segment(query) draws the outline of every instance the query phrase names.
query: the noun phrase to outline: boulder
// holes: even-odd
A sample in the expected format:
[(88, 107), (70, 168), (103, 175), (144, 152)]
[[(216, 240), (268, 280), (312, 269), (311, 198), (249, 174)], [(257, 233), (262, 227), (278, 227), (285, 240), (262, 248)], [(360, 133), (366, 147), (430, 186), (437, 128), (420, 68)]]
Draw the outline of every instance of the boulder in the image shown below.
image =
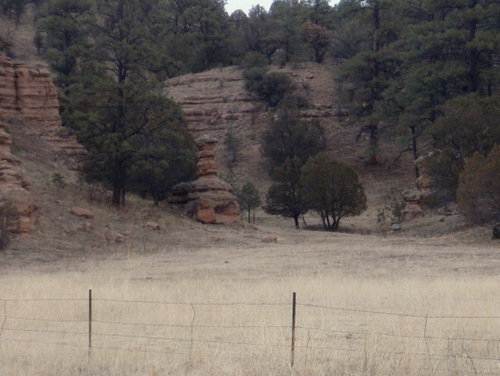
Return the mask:
[(422, 215), (423, 211), (420, 205), (421, 195), (413, 192), (404, 195), (404, 199), (406, 204), (403, 213), (403, 220), (407, 221), (415, 218)]
[(150, 221), (145, 223), (145, 228), (149, 230), (153, 230), (155, 231), (160, 230), (160, 226), (159, 224), (155, 222)]
[(266, 236), (260, 240), (263, 242), (266, 243), (277, 243), (278, 240), (277, 236), (269, 235), (270, 236)]
[(103, 236), (106, 241), (108, 244), (113, 243), (120, 243), (124, 241), (125, 240), (125, 236), (122, 234), (116, 231), (111, 230), (107, 230), (104, 234)]
[(74, 207), (71, 209), (71, 213), (79, 217), (83, 217), (89, 219), (90, 219), (94, 218), (94, 214), (91, 210), (84, 208), (78, 207)]
[(399, 223), (395, 223), (391, 225), (391, 230), (394, 231), (401, 231), (401, 229), (402, 229), (400, 224)]

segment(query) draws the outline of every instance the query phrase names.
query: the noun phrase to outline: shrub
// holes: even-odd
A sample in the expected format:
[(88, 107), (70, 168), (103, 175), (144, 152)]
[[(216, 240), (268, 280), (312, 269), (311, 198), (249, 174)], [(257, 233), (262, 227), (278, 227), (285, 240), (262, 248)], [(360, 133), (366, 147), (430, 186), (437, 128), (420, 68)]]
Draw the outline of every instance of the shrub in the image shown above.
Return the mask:
[(383, 200), (385, 205), (384, 210), (391, 215), (391, 221), (396, 222), (402, 222), (404, 214), (404, 210), (406, 206), (406, 202), (403, 195), (401, 191), (394, 187), (393, 187), (388, 190), (384, 196)]
[(496, 145), (489, 154), (485, 157), (478, 153), (466, 161), (463, 172), (460, 174), (459, 183), (457, 194), (458, 201), (464, 215), (470, 220), (477, 223), (494, 223), (500, 221), (500, 145)]
[(54, 172), (52, 175), (52, 183), (57, 190), (63, 190), (66, 186), (66, 182), (64, 176), (59, 172)]
[(13, 233), (17, 232), (19, 228), (19, 215), (16, 209), (9, 200), (2, 199), (0, 202), (0, 251), (5, 249), (5, 248), (9, 243)]
[(240, 65), (245, 69), (261, 68), (269, 65), (269, 59), (263, 54), (259, 52), (253, 51), (251, 51), (246, 54), (243, 58)]
[(270, 107), (276, 107), (285, 96), (285, 95), (293, 92), (295, 88), (290, 78), (286, 74), (278, 72), (270, 72), (269, 74), (265, 68), (254, 68), (244, 72), (245, 84), (245, 89), (259, 97), (260, 99), (265, 100)]

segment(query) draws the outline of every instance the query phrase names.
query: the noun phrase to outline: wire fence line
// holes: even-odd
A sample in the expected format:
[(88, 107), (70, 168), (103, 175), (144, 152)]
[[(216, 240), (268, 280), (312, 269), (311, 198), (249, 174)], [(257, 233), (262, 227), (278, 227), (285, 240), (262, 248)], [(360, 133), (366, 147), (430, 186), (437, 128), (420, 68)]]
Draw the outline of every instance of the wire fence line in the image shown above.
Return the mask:
[[(500, 338), (465, 332), (472, 322), (490, 320), (496, 325), (500, 316), (442, 315), (428, 315), (315, 304), (307, 302), (291, 302), (187, 302), (93, 298), (89, 290), (89, 299), (59, 298), (0, 299), (0, 347), (3, 341), (67, 347), (74, 349), (93, 351), (100, 350), (146, 352), (192, 356), (194, 346), (236, 346), (249, 347), (265, 351), (270, 348), (279, 349), (285, 354), (290, 350), (291, 366), (301, 353), (306, 359), (311, 351), (318, 357), (323, 352), (330, 354), (334, 352), (353, 354), (363, 354), (368, 339), (400, 341), (389, 348), (409, 346), (405, 342), (419, 344), (423, 350), (408, 349), (404, 351), (388, 351), (376, 348), (372, 356), (407, 357), (426, 357), (430, 359), (449, 359), (470, 362), (474, 368), (472, 374), (480, 375), (500, 374)], [(369, 316), (371, 321), (376, 316), (414, 320), (418, 321), (409, 333), (395, 331), (394, 327), (386, 330), (358, 330), (367, 322), (356, 318), (354, 314)], [(454, 333), (462, 331), (463, 335), (432, 335), (428, 327), (431, 321), (452, 320), (463, 321), (462, 325), (454, 327)], [(114, 304), (123, 304), (127, 306), (121, 317), (139, 317), (144, 310), (151, 310), (151, 305), (159, 306), (161, 319), (150, 320), (116, 319)], [(220, 324), (218, 315), (201, 316), (201, 311), (212, 308), (218, 312), (224, 307), (227, 321)], [(247, 315), (231, 317), (226, 314), (235, 313), (235, 309), (247, 311)], [(177, 307), (186, 312), (168, 312), (169, 307)], [(344, 326), (341, 330), (333, 327), (332, 322)], [(42, 311), (38, 308), (48, 303), (50, 308)], [(439, 352), (445, 345), (449, 348), (444, 352)], [(259, 322), (254, 324), (256, 311)], [(349, 324), (359, 329), (349, 330)], [(28, 302), (31, 309), (23, 309)], [(498, 332), (491, 334), (499, 336)]]

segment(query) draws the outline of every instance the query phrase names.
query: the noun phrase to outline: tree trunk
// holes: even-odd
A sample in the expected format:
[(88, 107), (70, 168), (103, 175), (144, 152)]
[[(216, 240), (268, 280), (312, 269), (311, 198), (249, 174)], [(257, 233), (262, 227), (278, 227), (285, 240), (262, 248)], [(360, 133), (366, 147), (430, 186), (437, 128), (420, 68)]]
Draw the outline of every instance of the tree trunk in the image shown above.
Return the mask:
[(369, 159), (368, 163), (371, 167), (378, 164), (377, 158), (378, 142), (378, 128), (376, 124), (372, 124), (368, 126), (369, 132), (370, 141), (369, 150)]
[(112, 204), (117, 207), (121, 206), (122, 194), (120, 185), (115, 183), (113, 186)]
[(414, 162), (415, 172), (415, 178), (418, 179), (420, 175), (418, 166), (416, 162), (418, 158), (417, 143), (416, 126), (412, 125), (410, 127), (412, 135), (412, 153)]

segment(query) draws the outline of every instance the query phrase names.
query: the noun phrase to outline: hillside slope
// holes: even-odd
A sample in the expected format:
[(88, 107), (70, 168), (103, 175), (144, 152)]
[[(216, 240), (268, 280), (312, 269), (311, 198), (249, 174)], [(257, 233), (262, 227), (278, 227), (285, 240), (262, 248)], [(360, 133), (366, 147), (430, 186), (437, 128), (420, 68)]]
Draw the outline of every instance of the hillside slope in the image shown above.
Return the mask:
[[(154, 203), (130, 196), (125, 209), (117, 211), (106, 204), (107, 193), (81, 183), (76, 172), (68, 169), (65, 163), (66, 157), (58, 152), (35, 130), (36, 126), (22, 117), (18, 117), (6, 124), (13, 141), (12, 152), (21, 162), (24, 173), (31, 186), (33, 200), (38, 207), (35, 230), (30, 237), (18, 237), (9, 249), (1, 255), (2, 265), (20, 265), (33, 261), (48, 266), (53, 260), (118, 255), (139, 252), (155, 252), (167, 245), (175, 249), (195, 249), (201, 245), (212, 244), (222, 246), (262, 245), (261, 240), (270, 235), (288, 236), (288, 231), (294, 231), (290, 220), (266, 215), (258, 210), (255, 226), (243, 224), (230, 227), (204, 226), (187, 219), (164, 204), (154, 208)], [(231, 181), (238, 187), (248, 181), (255, 183), (264, 199), (267, 188), (271, 183), (268, 173), (268, 163), (261, 154), (259, 141), (272, 113), (265, 105), (245, 92), (242, 71), (234, 66), (175, 78), (166, 82), (166, 94), (181, 103), (188, 125), (194, 136), (207, 133), (219, 139), (218, 153), (219, 175)], [(396, 164), (392, 163), (401, 149), (391, 139), (383, 140), (380, 166), (371, 167), (364, 164), (366, 140), (356, 141), (358, 127), (349, 118), (338, 105), (332, 80), (335, 66), (308, 63), (278, 70), (289, 75), (302, 95), (308, 98), (311, 105), (304, 113), (304, 121), (318, 120), (325, 129), (329, 152), (332, 156), (349, 162), (358, 172), (367, 192), (369, 209), (360, 217), (344, 220), (341, 231), (363, 233), (379, 233), (376, 217), (378, 209), (383, 208), (383, 196), (391, 186), (404, 190), (414, 188), (412, 162), (405, 156)], [(467, 229), (461, 215), (428, 214), (403, 225), (402, 230), (391, 236), (432, 236), (451, 232), (455, 235), (472, 242), (485, 236), (486, 230), (469, 229), (459, 235), (454, 231)], [(14, 49), (18, 62), (28, 61), (31, 66), (42, 68), (46, 66), (36, 55), (32, 44), (32, 26), (28, 13), (18, 30), (11, 29), (17, 45)], [(232, 130), (240, 143), (236, 161), (232, 164), (223, 143), (225, 137)], [(71, 214), (71, 209), (76, 206), (86, 207), (94, 212), (94, 219), (85, 219)], [(125, 236), (118, 243), (105, 237), (111, 233), (119, 233)], [(306, 216), (307, 224), (314, 227), (320, 222), (315, 215)], [(150, 230), (149, 221), (158, 224), (160, 230)]]

